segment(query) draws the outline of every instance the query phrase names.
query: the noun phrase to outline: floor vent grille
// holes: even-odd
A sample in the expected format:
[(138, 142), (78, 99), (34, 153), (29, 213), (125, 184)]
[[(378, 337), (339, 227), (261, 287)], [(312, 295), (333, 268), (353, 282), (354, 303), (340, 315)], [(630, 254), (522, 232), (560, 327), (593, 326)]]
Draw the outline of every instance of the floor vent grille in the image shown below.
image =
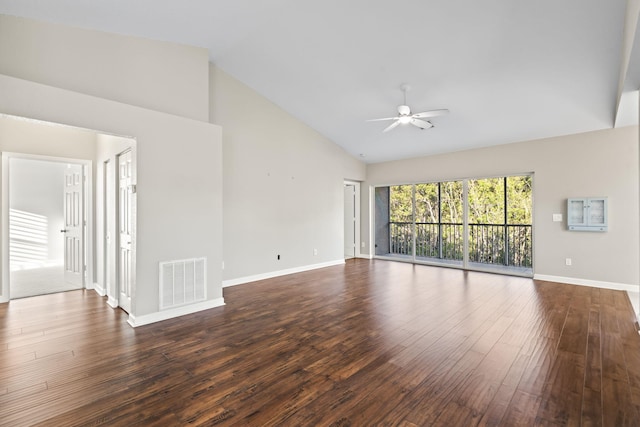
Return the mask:
[(160, 263), (160, 309), (162, 310), (193, 303), (206, 300), (206, 258), (195, 258), (191, 259), (179, 260)]

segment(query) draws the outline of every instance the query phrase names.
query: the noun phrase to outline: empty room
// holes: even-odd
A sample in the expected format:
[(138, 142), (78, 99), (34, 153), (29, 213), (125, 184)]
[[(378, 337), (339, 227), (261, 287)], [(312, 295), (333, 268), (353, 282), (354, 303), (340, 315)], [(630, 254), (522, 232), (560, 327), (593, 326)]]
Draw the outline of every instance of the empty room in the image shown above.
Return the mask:
[(222, 2), (35, 0), (0, 0), (0, 426), (183, 426), (509, 426), (558, 425), (640, 426), (640, 26), (640, 0), (443, 1), (269, 1)]

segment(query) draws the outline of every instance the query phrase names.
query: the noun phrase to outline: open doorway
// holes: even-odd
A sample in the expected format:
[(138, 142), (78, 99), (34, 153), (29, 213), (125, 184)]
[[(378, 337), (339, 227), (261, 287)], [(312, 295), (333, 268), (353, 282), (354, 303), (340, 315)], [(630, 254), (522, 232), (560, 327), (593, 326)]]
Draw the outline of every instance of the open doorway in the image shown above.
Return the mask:
[[(95, 289), (99, 294), (108, 296), (110, 305), (118, 306), (117, 300), (121, 285), (117, 247), (119, 240), (116, 231), (118, 225), (117, 174), (108, 171), (109, 165), (117, 165), (117, 156), (127, 150), (130, 154), (128, 192), (135, 192), (136, 172), (135, 139), (105, 134), (90, 130), (7, 115), (0, 115), (2, 162), (2, 257), (2, 289), (0, 302), (28, 296), (78, 289)], [(135, 279), (136, 194), (130, 197), (128, 230), (130, 251), (127, 266), (127, 283), (128, 295), (134, 295)], [(29, 282), (33, 289), (27, 290), (24, 282)], [(112, 178), (108, 193), (107, 176)], [(132, 310), (131, 300), (125, 311)], [(105, 263), (106, 258), (114, 261)]]
[(360, 238), (359, 209), (360, 199), (360, 182), (344, 181), (344, 258), (347, 259), (357, 258), (360, 254), (358, 242)]
[(132, 182), (132, 155), (131, 150), (127, 150), (117, 155), (118, 169), (118, 198), (117, 202), (118, 208), (117, 224), (118, 234), (118, 288), (118, 305), (128, 313), (131, 311), (132, 279), (132, 205), (135, 188)]
[(56, 159), (36, 158), (14, 155), (8, 158), (9, 192), (9, 238), (10, 294), (12, 299), (84, 288), (86, 267), (85, 262), (86, 211), (84, 201), (86, 197), (85, 174), (86, 165), (82, 161), (69, 159)]
[(533, 276), (533, 228), (532, 213), (533, 177), (530, 173), (520, 175), (386, 186), (375, 187), (375, 255), (387, 259), (530, 277)]
[(108, 296), (108, 304), (115, 308), (119, 307), (128, 313), (132, 312), (133, 296), (135, 288), (136, 242), (136, 174), (135, 139), (108, 135), (100, 135), (98, 139), (98, 156), (97, 191), (99, 195), (96, 200), (97, 250), (96, 262), (97, 274), (96, 290), (99, 294)]

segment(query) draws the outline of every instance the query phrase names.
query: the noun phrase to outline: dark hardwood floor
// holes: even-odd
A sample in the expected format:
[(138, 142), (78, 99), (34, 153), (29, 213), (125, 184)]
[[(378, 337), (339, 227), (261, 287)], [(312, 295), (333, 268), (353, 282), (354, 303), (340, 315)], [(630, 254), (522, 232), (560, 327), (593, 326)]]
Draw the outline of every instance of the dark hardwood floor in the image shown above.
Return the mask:
[(111, 309), (94, 291), (77, 291), (23, 299), (0, 305), (0, 425), (107, 426), (239, 425), (262, 426), (454, 426), (497, 425), (512, 426), (557, 425), (640, 426), (640, 337), (634, 327), (635, 317), (624, 292), (384, 261), (351, 260), (347, 264), (224, 289), (226, 306), (134, 329), (127, 325), (125, 312)]

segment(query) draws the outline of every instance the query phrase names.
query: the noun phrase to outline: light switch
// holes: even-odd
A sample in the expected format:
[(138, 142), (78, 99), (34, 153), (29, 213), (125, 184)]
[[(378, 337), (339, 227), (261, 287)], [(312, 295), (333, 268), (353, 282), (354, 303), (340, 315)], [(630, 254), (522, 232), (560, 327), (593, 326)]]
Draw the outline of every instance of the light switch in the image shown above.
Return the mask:
[(553, 222), (562, 222), (562, 214), (553, 214)]

